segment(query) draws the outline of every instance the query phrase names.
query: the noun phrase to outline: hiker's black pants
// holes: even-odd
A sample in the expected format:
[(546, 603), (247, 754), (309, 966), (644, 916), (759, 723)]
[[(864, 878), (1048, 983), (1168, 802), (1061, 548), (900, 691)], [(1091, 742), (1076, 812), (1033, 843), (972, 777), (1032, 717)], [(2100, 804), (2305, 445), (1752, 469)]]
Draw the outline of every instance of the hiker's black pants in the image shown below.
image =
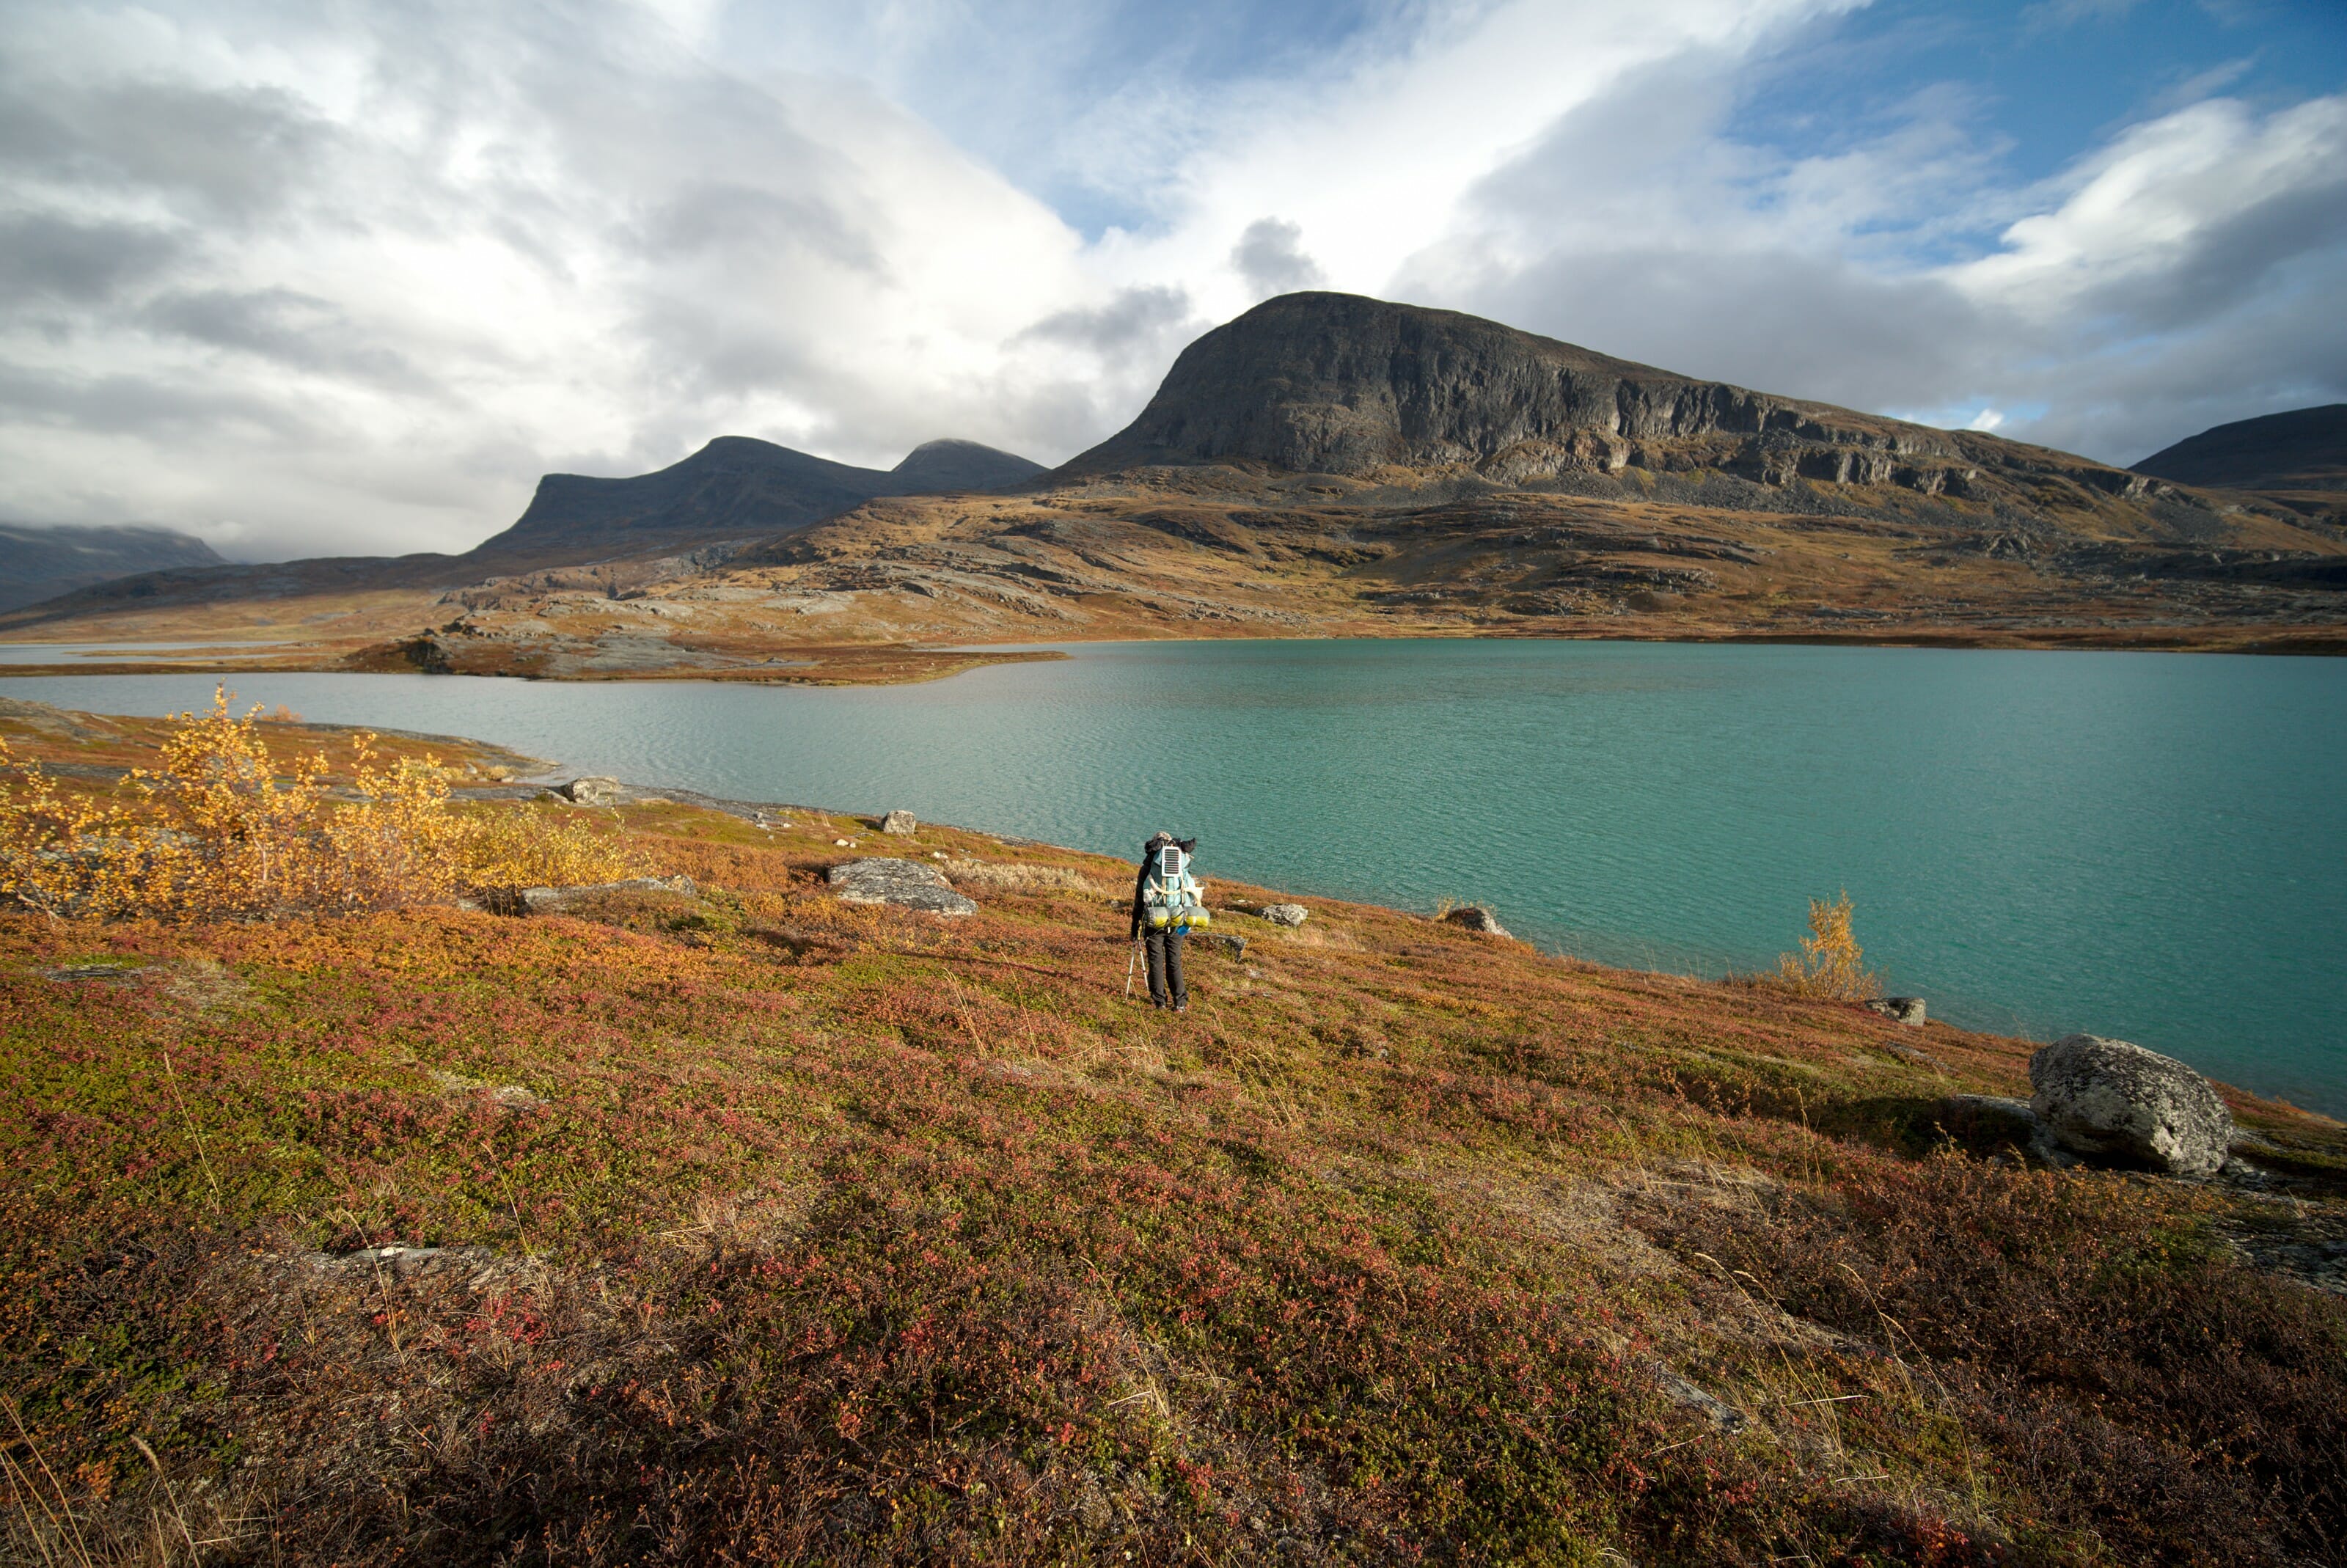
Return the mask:
[(1183, 948), (1185, 930), (1178, 926), (1149, 929), (1144, 938), (1150, 990), (1153, 1002), (1185, 1007), (1187, 999), (1183, 966)]

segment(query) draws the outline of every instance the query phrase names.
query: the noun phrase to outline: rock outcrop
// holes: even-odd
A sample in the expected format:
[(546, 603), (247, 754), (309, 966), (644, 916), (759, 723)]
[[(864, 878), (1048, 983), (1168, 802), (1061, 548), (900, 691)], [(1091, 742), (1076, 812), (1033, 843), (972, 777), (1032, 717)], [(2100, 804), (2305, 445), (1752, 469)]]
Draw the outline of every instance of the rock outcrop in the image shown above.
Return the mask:
[(1290, 903), (1266, 905), (1256, 911), (1259, 917), (1273, 925), (1290, 929), (1299, 927), (1308, 919), (1309, 911), (1306, 907)]
[(691, 876), (679, 876), (671, 877), (641, 877), (600, 884), (569, 886), (561, 887), (541, 886), (527, 887), (492, 901), (493, 907), (519, 915), (556, 915), (580, 902), (613, 893), (641, 892), (673, 894), (690, 897), (697, 896), (697, 886)]
[(2030, 1058), (2031, 1109), (2065, 1146), (2080, 1153), (2143, 1163), (2170, 1174), (2197, 1178), (2213, 1175), (2224, 1163), (2233, 1132), (2229, 1112), (2207, 1081), (2183, 1063), (2129, 1042), (2075, 1033), (2040, 1050)]
[(1501, 923), (1493, 912), (1484, 907), (1470, 905), (1451, 909), (1444, 917), (1447, 923), (1477, 932), (1506, 938), (1512, 936)]
[(615, 778), (605, 776), (582, 776), (559, 787), (557, 793), (576, 804), (593, 806), (615, 805), (620, 803), (624, 786)]
[(1866, 1004), (1870, 1010), (1901, 1024), (1921, 1028), (1926, 1021), (1926, 1004), (1924, 999), (1918, 997), (1890, 997), (1870, 999)]
[(918, 823), (913, 813), (902, 810), (892, 810), (885, 815), (880, 825), (880, 831), (886, 834), (898, 835), (910, 835), (917, 833)]
[(890, 905), (946, 917), (963, 917), (977, 913), (978, 904), (954, 888), (941, 871), (928, 863), (897, 858), (874, 857), (847, 862), (831, 869), (826, 879), (842, 902)]

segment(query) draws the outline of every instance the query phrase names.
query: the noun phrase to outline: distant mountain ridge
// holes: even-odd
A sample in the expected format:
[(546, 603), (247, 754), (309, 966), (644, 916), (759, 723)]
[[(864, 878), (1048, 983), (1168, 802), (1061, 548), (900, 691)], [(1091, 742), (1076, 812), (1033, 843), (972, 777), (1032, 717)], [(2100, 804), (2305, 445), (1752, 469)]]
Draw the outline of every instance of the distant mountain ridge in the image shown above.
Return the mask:
[[(889, 471), (840, 464), (753, 437), (720, 436), (681, 462), (650, 474), (615, 478), (562, 474), (543, 475), (529, 506), (513, 525), (462, 555), (314, 558), (262, 564), (228, 564), (199, 541), (164, 530), (81, 530), (86, 533), (153, 534), (182, 539), (200, 553), (183, 559), (124, 558), (121, 565), (65, 579), (27, 577), (22, 592), (0, 591), (0, 612), (73, 595), (56, 610), (66, 613), (175, 603), (359, 592), (368, 583), (385, 589), (441, 589), (605, 559), (683, 555), (711, 542), (784, 536), (881, 496), (912, 496), (1006, 488), (1046, 472), (1041, 464), (974, 442), (949, 438), (923, 443)], [(15, 590), (14, 548), (0, 536), (0, 589)]]
[(174, 529), (147, 526), (43, 527), (0, 523), (0, 611), (28, 605), (103, 581), (132, 574), (167, 569), (224, 565), (223, 559), (203, 540)]
[(809, 651), (1118, 636), (1499, 634), (2347, 651), (2347, 531), (2298, 494), (2207, 495), (2168, 479), (1979, 432), (1946, 430), (1648, 366), (1455, 313), (1317, 291), (1269, 300), (1189, 344), (1131, 425), (1054, 471), (970, 442), (929, 442), (884, 473), (745, 437), (723, 437), (659, 472), (618, 478), (548, 474), (517, 524), (467, 554), (169, 571), (119, 580), (0, 619), (7, 630), (132, 621), (165, 637), (229, 626), (290, 629), (349, 668), (606, 679), (683, 671), (794, 681)]
[(615, 478), (552, 473), (542, 477), (529, 506), (513, 526), (476, 548), (469, 557), (542, 556), (550, 549), (574, 556), (580, 548), (645, 548), (720, 538), (780, 535), (837, 514), (876, 497), (1001, 489), (1046, 472), (1039, 463), (974, 442), (944, 438), (918, 446), (893, 469), (885, 471), (841, 464), (753, 437), (720, 436), (675, 465), (649, 474)]
[(2204, 487), (2279, 491), (2347, 491), (2347, 404), (2332, 404), (2260, 416), (2217, 425), (2175, 444), (2133, 465), (2134, 471)]

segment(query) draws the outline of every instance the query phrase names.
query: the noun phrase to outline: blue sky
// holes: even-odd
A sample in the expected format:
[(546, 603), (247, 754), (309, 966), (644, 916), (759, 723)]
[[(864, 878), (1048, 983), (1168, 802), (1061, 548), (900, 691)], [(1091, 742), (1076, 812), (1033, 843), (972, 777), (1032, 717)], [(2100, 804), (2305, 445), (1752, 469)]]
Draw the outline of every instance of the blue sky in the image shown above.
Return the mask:
[(731, 433), (883, 466), (923, 438), (957, 434), (1058, 462), (1132, 418), (1183, 343), (1274, 292), (1318, 285), (1460, 309), (1686, 373), (2047, 443), (2123, 464), (2214, 422), (2347, 396), (2347, 6), (2335, 0), (2044, 0), (1993, 5), (1847, 0), (1375, 0), (1348, 5), (1162, 5), (969, 0), (559, 0), (485, 7), (447, 0), (313, 7), (276, 0), (0, 4), (0, 517), (34, 521), (156, 521), (195, 529), (234, 556), (464, 548), (510, 522), (542, 471), (641, 472)]

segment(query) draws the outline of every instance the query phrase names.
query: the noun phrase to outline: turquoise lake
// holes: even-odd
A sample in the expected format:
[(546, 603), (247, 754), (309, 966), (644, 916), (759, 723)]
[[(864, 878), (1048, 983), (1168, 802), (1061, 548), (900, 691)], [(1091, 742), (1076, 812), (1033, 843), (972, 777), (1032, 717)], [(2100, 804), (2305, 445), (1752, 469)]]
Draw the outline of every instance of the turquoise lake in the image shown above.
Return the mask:
[[(2347, 1115), (2347, 661), (2182, 655), (1481, 641), (1169, 642), (1076, 645), (1066, 661), (994, 667), (922, 687), (820, 690), (704, 683), (564, 684), (414, 676), (251, 675), (237, 682), (241, 701), (287, 704), (312, 719), (476, 735), (585, 771), (730, 796), (870, 812), (902, 806), (925, 818), (1128, 856), (1157, 827), (1199, 836), (1201, 873), (1426, 910), (1444, 897), (1490, 904), (1520, 937), (1596, 960), (1709, 975), (1768, 967), (1802, 935), (1807, 899), (1849, 890), (1869, 962), (1948, 1021), (2045, 1038), (2080, 1030), (2136, 1040), (2248, 1088)], [(155, 714), (208, 701), (208, 676), (0, 679), (0, 692), (95, 711)]]

